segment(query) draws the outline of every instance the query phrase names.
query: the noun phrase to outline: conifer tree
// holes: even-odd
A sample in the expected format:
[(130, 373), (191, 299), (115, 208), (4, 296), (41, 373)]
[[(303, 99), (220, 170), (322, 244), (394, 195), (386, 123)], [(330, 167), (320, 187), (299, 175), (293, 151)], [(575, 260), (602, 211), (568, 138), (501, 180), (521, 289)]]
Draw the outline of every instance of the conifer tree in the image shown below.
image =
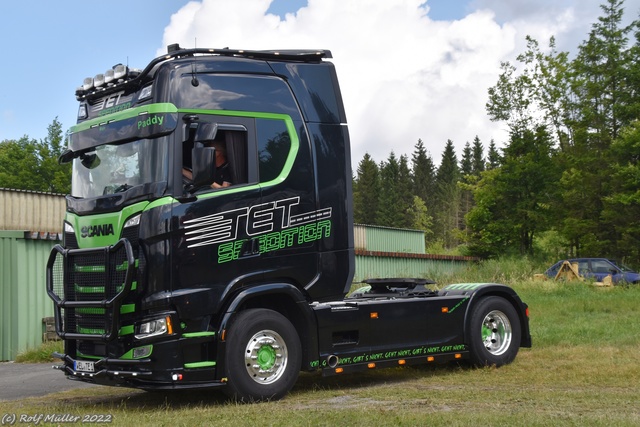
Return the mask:
[(436, 201), (434, 213), (434, 238), (442, 242), (445, 248), (454, 248), (458, 243), (457, 235), (456, 231), (460, 222), (460, 190), (458, 184), (460, 177), (459, 165), (452, 140), (448, 140), (442, 154), (442, 158), (436, 174)]
[(380, 179), (378, 166), (368, 153), (365, 153), (363, 159), (359, 162), (357, 170), (357, 175), (354, 181), (354, 222), (362, 224), (375, 225), (377, 222), (377, 214), (379, 206), (380, 184)]

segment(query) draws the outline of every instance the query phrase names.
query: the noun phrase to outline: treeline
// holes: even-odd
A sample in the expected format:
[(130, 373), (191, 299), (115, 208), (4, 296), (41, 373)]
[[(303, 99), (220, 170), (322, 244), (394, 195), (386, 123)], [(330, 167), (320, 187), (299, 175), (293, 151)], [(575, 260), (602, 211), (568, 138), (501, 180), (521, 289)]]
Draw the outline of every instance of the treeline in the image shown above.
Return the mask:
[(71, 164), (59, 165), (58, 158), (65, 148), (62, 126), (56, 117), (49, 126), (47, 137), (39, 141), (25, 136), (18, 140), (4, 140), (0, 142), (0, 188), (6, 188), (50, 192), (65, 194), (70, 193), (71, 183)]
[(640, 266), (640, 59), (640, 27), (637, 20), (626, 26), (622, 26), (623, 0), (609, 0), (601, 6), (602, 13), (572, 59), (567, 52), (558, 52), (552, 37), (546, 50), (534, 39), (527, 36), (527, 47), (514, 64), (505, 62), (495, 85), (489, 89), (486, 109), (491, 120), (506, 122), (510, 131), (509, 139), (499, 152), (492, 140), (486, 149), (478, 138), (465, 145), (458, 159), (452, 141), (447, 142), (437, 168), (419, 140), (411, 156), (392, 154), (378, 165), (367, 153), (359, 163), (354, 180), (355, 222), (385, 226), (423, 229), (429, 245), (447, 250), (457, 249), (466, 254), (487, 257), (513, 253), (526, 255), (541, 254), (551, 257), (576, 256), (607, 256)]

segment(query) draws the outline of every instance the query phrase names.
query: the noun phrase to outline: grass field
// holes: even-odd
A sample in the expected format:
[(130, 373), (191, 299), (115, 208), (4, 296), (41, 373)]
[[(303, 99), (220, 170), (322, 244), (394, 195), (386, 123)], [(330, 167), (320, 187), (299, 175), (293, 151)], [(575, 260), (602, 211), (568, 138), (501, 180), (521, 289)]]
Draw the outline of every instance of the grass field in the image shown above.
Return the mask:
[(534, 271), (526, 263), (509, 272), (499, 265), (485, 264), (481, 268), (458, 277), (456, 281), (486, 281), (507, 283), (515, 288), (530, 307), (533, 349), (522, 349), (513, 364), (500, 368), (473, 369), (467, 366), (447, 365), (387, 369), (340, 377), (323, 378), (318, 374), (303, 374), (289, 396), (280, 401), (247, 405), (228, 402), (222, 395), (212, 392), (149, 393), (135, 390), (102, 387), (52, 394), (47, 397), (0, 403), (0, 414), (110, 414), (113, 425), (160, 426), (228, 425), (255, 426), (378, 426), (389, 425), (412, 426), (559, 426), (640, 426), (640, 287), (597, 288), (587, 283), (534, 282), (529, 279)]

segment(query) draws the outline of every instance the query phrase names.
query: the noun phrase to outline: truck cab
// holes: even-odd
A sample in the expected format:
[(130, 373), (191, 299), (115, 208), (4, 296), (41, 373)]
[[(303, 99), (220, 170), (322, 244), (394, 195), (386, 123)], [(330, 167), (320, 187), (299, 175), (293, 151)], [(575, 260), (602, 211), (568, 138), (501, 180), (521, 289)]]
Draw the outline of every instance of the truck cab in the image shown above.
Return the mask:
[[(350, 146), (345, 114), (331, 53), (325, 50), (275, 51), (248, 51), (224, 49), (183, 49), (173, 44), (166, 55), (152, 60), (143, 71), (120, 65), (85, 81), (75, 94), (79, 102), (78, 123), (71, 129), (67, 149), (59, 161), (73, 163), (72, 192), (68, 195), (63, 244), (53, 248), (47, 267), (47, 291), (54, 303), (57, 334), (66, 341), (60, 368), (68, 377), (96, 383), (154, 389), (221, 387), (246, 401), (281, 397), (291, 388), (300, 370), (323, 369), (333, 375), (338, 367), (366, 367), (365, 358), (389, 349), (413, 351), (430, 343), (434, 353), (466, 355), (464, 309), (449, 317), (452, 327), (443, 327), (442, 316), (421, 315), (428, 300), (429, 310), (440, 313), (443, 297), (451, 307), (469, 306), (472, 295), (502, 295), (511, 303), (508, 355), (498, 360), (501, 364), (513, 359), (518, 346), (530, 343), (525, 307), (513, 291), (500, 285), (450, 290), (445, 295), (429, 291), (405, 295), (404, 307), (396, 304), (397, 294), (422, 284), (398, 282), (377, 284), (358, 300), (344, 298), (352, 283), (354, 264)], [(399, 344), (392, 331), (402, 323), (399, 312), (421, 324), (416, 330), (430, 336), (422, 340), (407, 331)], [(380, 338), (369, 323), (373, 309), (395, 320), (379, 326), (389, 333)], [(386, 351), (385, 361), (395, 363), (399, 358)], [(395, 295), (379, 296), (380, 289)], [(223, 178), (225, 186), (213, 184)]]

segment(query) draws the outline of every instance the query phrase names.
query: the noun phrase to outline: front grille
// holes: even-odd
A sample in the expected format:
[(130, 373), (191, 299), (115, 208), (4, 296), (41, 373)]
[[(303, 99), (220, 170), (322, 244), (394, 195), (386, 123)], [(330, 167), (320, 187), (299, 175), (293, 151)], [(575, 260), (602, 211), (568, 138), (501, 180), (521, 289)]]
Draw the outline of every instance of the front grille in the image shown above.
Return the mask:
[(126, 239), (122, 239), (113, 246), (91, 249), (64, 249), (57, 244), (53, 249), (47, 267), (47, 291), (56, 304), (56, 327), (60, 335), (64, 337), (84, 339), (111, 340), (117, 336), (118, 321), (122, 300), (131, 292), (135, 271), (135, 259), (131, 243)]

